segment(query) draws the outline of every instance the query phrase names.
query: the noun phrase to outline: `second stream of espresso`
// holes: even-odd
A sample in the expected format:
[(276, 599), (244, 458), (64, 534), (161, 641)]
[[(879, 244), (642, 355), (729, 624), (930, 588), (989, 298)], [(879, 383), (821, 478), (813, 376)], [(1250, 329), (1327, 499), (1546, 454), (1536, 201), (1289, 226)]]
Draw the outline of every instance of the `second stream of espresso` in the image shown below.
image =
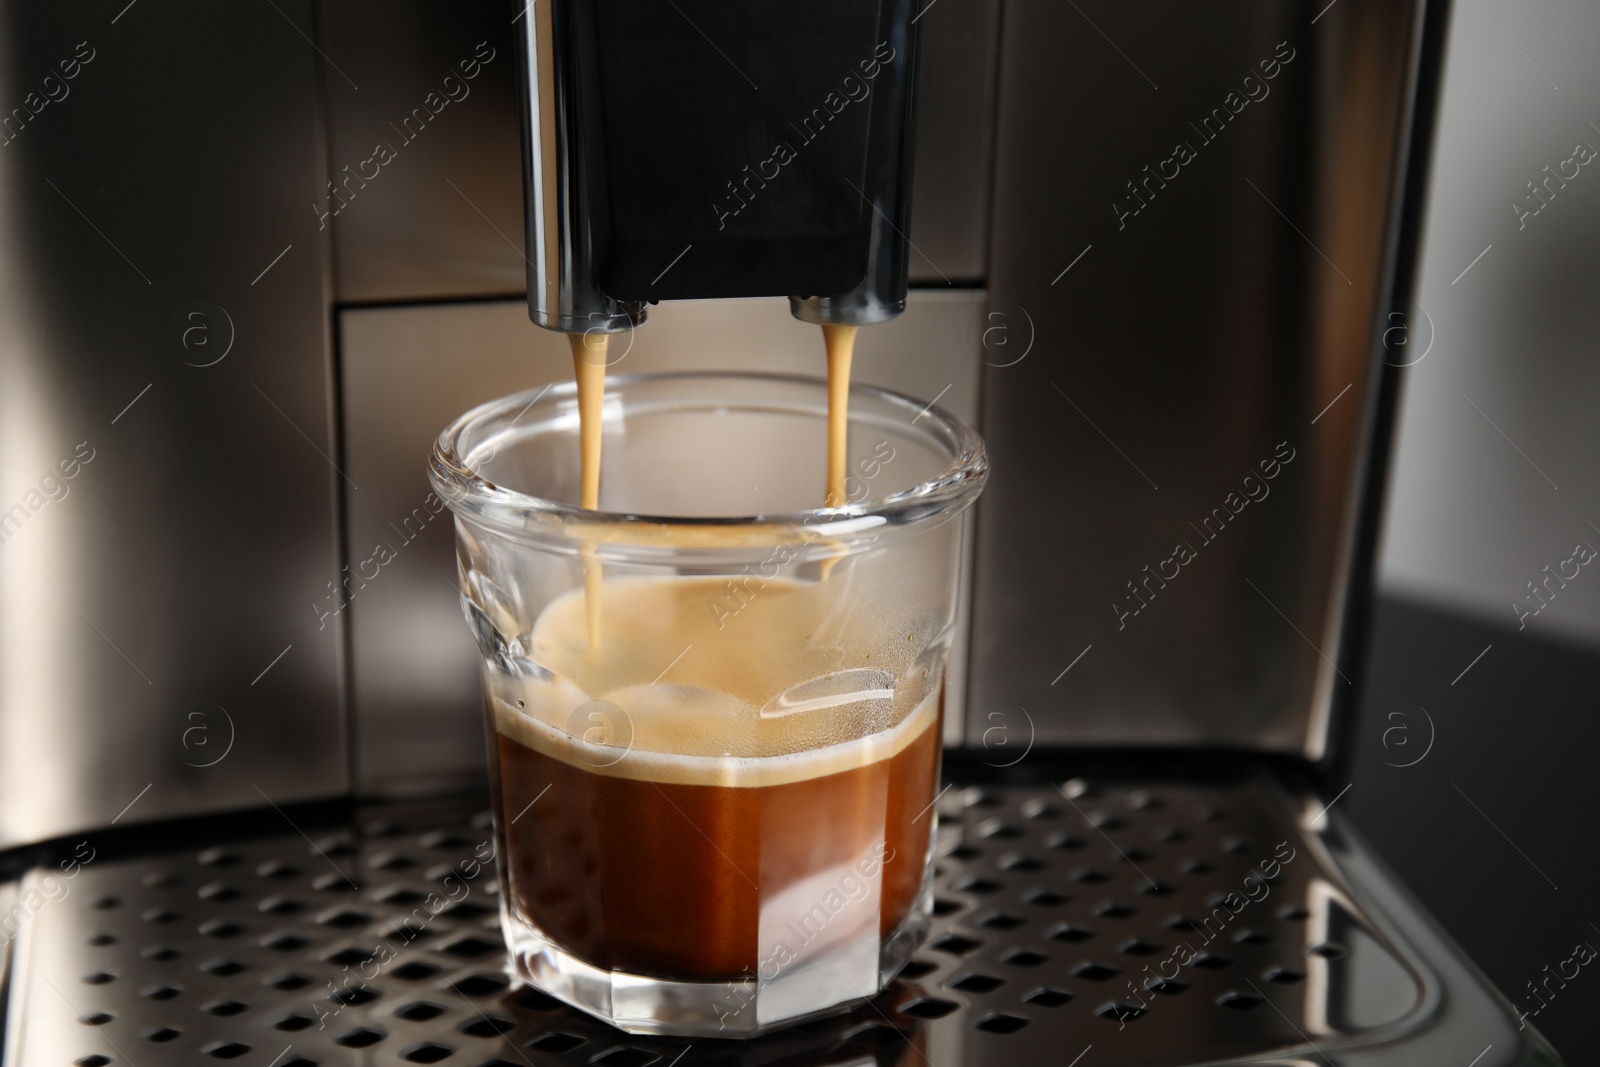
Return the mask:
[(822, 325), (828, 360), (828, 429), (826, 486), (824, 500), (824, 507), (840, 507), (848, 502), (847, 487), (848, 402), (854, 348), (858, 327), (851, 325)]

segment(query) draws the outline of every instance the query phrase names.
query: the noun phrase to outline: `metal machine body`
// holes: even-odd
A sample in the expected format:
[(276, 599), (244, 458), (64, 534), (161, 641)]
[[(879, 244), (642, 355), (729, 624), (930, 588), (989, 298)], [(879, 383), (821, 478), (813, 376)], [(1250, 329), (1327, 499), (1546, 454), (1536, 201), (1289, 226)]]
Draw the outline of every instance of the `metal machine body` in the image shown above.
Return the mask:
[(14, 992), (6, 1063), (208, 1062), (213, 1058), (292, 1065), (354, 1063), (789, 1065), (1034, 1064), (1322, 1064), (1351, 1067), (1464, 1062), (1487, 1047), (1507, 1052), (1494, 1063), (1556, 1064), (1538, 1035), (1524, 1031), (1425, 915), (1363, 853), (1340, 816), (1322, 817), (1321, 801), (1259, 771), (1212, 767), (1205, 778), (1073, 778), (1054, 784), (989, 784), (951, 792), (942, 799), (935, 927), (925, 947), (885, 993), (847, 1013), (749, 1041), (689, 1041), (622, 1034), (538, 992), (511, 985), (501, 969), (489, 814), (474, 803), (390, 805), (305, 828), (189, 835), (132, 858), (95, 858), (66, 881), (44, 869), (23, 880), (22, 892), (66, 886), (18, 939)]
[[(525, 139), (574, 70), (538, 62), (563, 9), (330, 0), (237, 8), (195, 3), (47, 6), (0, 3), (0, 81), (20, 105), (0, 147), (0, 274), (15, 297), (0, 333), (0, 869), (5, 1067), (64, 1062), (594, 1062), (995, 1063), (1078, 1054), (1088, 1063), (1421, 1063), (1544, 1064), (1555, 1058), (1510, 1012), (1325, 805), (1350, 723), (1393, 388), (1380, 323), (1408, 287), (1444, 10), (1440, 3), (1236, 4), (1186, 13), (1146, 3), (1089, 12), (1043, 0), (951, 0), (885, 15), (915, 29), (919, 104), (875, 89), (870, 104), (897, 114), (916, 168), (881, 168), (846, 230), (860, 282), (832, 295), (750, 282), (769, 297), (726, 302), (716, 257), (645, 277), (596, 220), (563, 195), (598, 195), (579, 142)], [(565, 342), (526, 324), (621, 331), (629, 370), (732, 365), (818, 373), (821, 345), (805, 322), (885, 319), (903, 302), (912, 312), (862, 336), (858, 377), (925, 396), (979, 420), (993, 457), (951, 680), (949, 778), (940, 864), (941, 925), (915, 973), (852, 1015), (737, 1049), (644, 1046), (496, 982), (495, 938), (470, 909), (413, 914), (476, 842), (471, 815), (484, 780), (476, 675), (448, 572), (450, 529), (428, 498), (422, 456), (444, 419), (489, 396), (566, 376)], [(1184, 991), (1145, 989), (1143, 972), (1262, 855), (1291, 839), (1304, 846), (1275, 891), (1319, 922), (1257, 910), (1216, 970), (1186, 966)], [(363, 991), (335, 988), (311, 1006), (312, 993), (397, 935), (405, 944)], [(724, 80), (712, 26), (674, 30)], [(1324, 951), (1337, 923), (1349, 956)], [(644, 302), (669, 299), (641, 329)]]
[[(646, 303), (664, 299), (791, 296), (796, 316), (809, 321), (863, 324), (881, 321), (903, 311), (907, 286), (911, 137), (918, 36), (911, 0), (828, 0), (806, 5), (752, 5), (734, 0), (691, 0), (665, 7), (600, 1), (555, 0), (530, 7), (518, 18), (529, 307), (534, 323), (568, 333), (627, 331), (644, 321)], [(709, 41), (721, 62), (705, 54)]]

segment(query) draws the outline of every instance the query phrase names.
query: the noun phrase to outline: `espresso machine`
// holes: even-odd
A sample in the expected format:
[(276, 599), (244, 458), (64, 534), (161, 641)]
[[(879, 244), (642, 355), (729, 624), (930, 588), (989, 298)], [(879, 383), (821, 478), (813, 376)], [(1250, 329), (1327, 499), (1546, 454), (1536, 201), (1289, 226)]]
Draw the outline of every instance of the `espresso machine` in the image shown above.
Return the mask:
[[(10, 296), (0, 349), (0, 1065), (125, 1064), (707, 1064), (1557, 1064), (1556, 1057), (1362, 842), (1342, 813), (1399, 368), (1384, 335), (1408, 303), (1448, 5), (1437, 0), (1086, 6), (1031, 0), (457, 4), (328, 0), (0, 4), (6, 117), (0, 119), (0, 272)], [(948, 691), (933, 934), (893, 986), (850, 1012), (747, 1042), (653, 1039), (620, 1033), (506, 978), (497, 928), (476, 656), (461, 621), (450, 525), (424, 477), (427, 448), (448, 419), (487, 399), (568, 377), (567, 332), (607, 332), (617, 372), (723, 368), (820, 374), (818, 323), (862, 324), (856, 378), (941, 404), (983, 430), (993, 474), (976, 514)]]

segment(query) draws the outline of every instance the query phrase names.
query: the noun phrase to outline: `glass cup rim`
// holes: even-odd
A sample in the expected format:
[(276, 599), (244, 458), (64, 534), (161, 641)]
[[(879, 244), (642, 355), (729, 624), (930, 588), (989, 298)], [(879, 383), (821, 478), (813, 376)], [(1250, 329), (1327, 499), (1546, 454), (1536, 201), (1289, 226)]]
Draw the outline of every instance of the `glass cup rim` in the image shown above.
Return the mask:
[[(952, 458), (941, 472), (926, 481), (879, 498), (835, 507), (737, 516), (661, 515), (588, 509), (499, 486), (470, 469), (467, 459), (473, 450), (469, 435), (491, 436), (507, 418), (521, 418), (529, 408), (576, 400), (576, 382), (567, 381), (506, 395), (479, 405), (458, 416), (437, 436), (430, 454), (429, 475), (434, 488), (452, 511), (513, 539), (547, 544), (552, 541), (605, 546), (601, 552), (631, 543), (665, 547), (665, 538), (691, 528), (717, 528), (723, 533), (747, 527), (750, 545), (826, 539), (826, 555), (848, 554), (852, 540), (879, 542), (887, 528), (922, 528), (947, 520), (972, 505), (988, 477), (988, 460), (983, 440), (975, 429), (947, 410), (896, 391), (852, 382), (851, 396), (868, 396), (906, 413), (912, 425), (928, 424), (923, 432)], [(656, 382), (747, 381), (754, 386), (779, 383), (820, 388), (825, 396), (827, 383), (821, 377), (737, 371), (690, 371), (607, 376), (606, 390)]]

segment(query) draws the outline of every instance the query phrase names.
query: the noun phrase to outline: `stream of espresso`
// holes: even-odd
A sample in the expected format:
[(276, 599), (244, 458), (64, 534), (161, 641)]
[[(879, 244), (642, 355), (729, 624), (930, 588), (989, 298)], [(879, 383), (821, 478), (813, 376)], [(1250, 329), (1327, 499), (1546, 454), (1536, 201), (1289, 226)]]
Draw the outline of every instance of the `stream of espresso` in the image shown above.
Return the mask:
[(824, 507), (840, 507), (847, 503), (846, 479), (847, 475), (848, 399), (854, 346), (858, 329), (855, 325), (824, 324), (822, 328), (827, 353), (828, 373), (828, 419), (827, 476)]
[[(568, 334), (573, 357), (578, 400), (580, 431), (580, 506), (589, 510), (599, 509), (602, 436), (602, 408), (609, 334)], [(824, 507), (839, 507), (847, 503), (848, 398), (854, 347), (858, 330), (856, 325), (824, 324), (822, 328), (827, 355), (828, 377), (827, 463)], [(592, 653), (600, 649), (602, 568), (591, 545), (584, 548), (585, 590), (588, 646)]]
[[(602, 408), (609, 334), (569, 334), (573, 357), (579, 409), (580, 436), (581, 508), (598, 510), (602, 440)], [(591, 544), (584, 547), (585, 586), (588, 646), (591, 652), (599, 650), (601, 619), (600, 612), (602, 571)]]

